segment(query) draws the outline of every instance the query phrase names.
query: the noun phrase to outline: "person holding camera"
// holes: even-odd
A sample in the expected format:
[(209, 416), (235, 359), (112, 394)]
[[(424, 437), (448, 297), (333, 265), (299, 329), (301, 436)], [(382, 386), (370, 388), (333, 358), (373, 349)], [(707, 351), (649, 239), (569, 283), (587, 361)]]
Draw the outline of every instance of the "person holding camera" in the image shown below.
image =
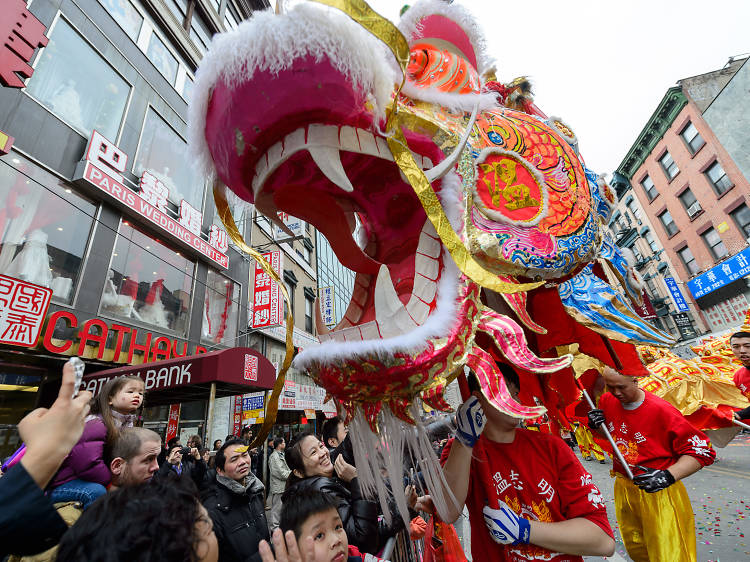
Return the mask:
[[(186, 476), (192, 479), (198, 488), (203, 486), (207, 468), (206, 464), (202, 458), (199, 449), (195, 447), (183, 447), (177, 444), (168, 449), (168, 451), (165, 462), (161, 465), (155, 477), (158, 479), (164, 479), (172, 472), (180, 476)], [(190, 461), (186, 460), (190, 457)]]

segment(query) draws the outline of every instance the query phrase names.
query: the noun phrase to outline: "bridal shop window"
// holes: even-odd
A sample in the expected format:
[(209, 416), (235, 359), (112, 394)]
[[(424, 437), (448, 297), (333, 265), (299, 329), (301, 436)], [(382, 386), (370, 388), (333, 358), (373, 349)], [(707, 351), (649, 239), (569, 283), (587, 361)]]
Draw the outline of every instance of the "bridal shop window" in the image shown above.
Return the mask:
[(187, 333), (195, 262), (185, 258), (180, 251), (167, 246), (123, 221), (120, 228), (101, 301), (100, 313), (114, 318), (140, 322), (160, 330), (173, 332), (184, 337)]
[(240, 293), (240, 285), (209, 268), (208, 272), (206, 292), (203, 310), (202, 338), (214, 344), (222, 344), (228, 346), (236, 346)]
[(131, 87), (73, 28), (66, 20), (59, 17), (49, 37), (49, 44), (42, 50), (36, 65), (35, 71), (26, 88), (27, 93), (50, 110), (54, 114), (88, 137), (94, 128), (107, 138), (116, 140), (128, 99)]
[(53, 289), (54, 301), (68, 304), (72, 302), (79, 277), (96, 210), (95, 205), (77, 195), (63, 181), (27, 161), (19, 155), (12, 153), (0, 159), (0, 273)]
[(143, 171), (147, 170), (169, 188), (169, 199), (178, 208), (182, 199), (186, 200), (191, 206), (199, 210), (203, 209), (204, 186), (203, 182), (190, 164), (191, 160), (187, 152), (187, 143), (167, 123), (162, 117), (149, 107), (144, 123), (136, 157), (134, 160), (133, 173), (140, 177)]

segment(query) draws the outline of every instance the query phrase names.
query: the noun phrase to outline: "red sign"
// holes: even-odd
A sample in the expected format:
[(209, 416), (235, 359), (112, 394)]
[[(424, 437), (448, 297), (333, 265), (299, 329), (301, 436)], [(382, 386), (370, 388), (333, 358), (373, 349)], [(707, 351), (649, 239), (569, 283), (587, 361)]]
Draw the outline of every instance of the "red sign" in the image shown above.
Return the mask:
[[(230, 385), (240, 391), (253, 389), (272, 389), (275, 382), (275, 370), (272, 364), (258, 352), (250, 348), (238, 347), (135, 366), (125, 366), (86, 374), (83, 379), (86, 389), (96, 394), (108, 380), (122, 376), (137, 376), (145, 382), (146, 392), (159, 391), (178, 387), (202, 385), (206, 387), (211, 383)], [(258, 381), (251, 384), (242, 378), (242, 368), (245, 354), (254, 354), (258, 357), (259, 365)], [(240, 420), (242, 416), (242, 403), (240, 394), (239, 408)]]
[(645, 319), (652, 319), (657, 317), (655, 311), (648, 295), (645, 291), (642, 292), (643, 300), (643, 304), (639, 306), (634, 305), (634, 307), (639, 316)]
[[(162, 230), (174, 240), (189, 248), (197, 251), (223, 268), (228, 268), (228, 256), (200, 236), (201, 213), (183, 201), (180, 208), (180, 220), (175, 220), (166, 213), (165, 186), (151, 174), (145, 171), (140, 181), (141, 192), (137, 193), (124, 185), (123, 173), (126, 167), (127, 155), (95, 130), (90, 140), (85, 159), (79, 166), (83, 164), (83, 170), (76, 169), (76, 181), (92, 186), (105, 193), (120, 206), (130, 210)], [(219, 241), (218, 237), (214, 234), (214, 240)]]
[(233, 407), (232, 412), (233, 430), (232, 434), (236, 436), (240, 435), (242, 423), (242, 395), (237, 396), (233, 396)]
[[(251, 322), (253, 329), (262, 328), (281, 324), (283, 320), (283, 299), (279, 285), (261, 268), (260, 264), (256, 262), (254, 274), (254, 289)], [(265, 259), (269, 262), (274, 271), (280, 274), (282, 269), (282, 253), (278, 250), (262, 254)]]
[(179, 404), (171, 404), (169, 410), (168, 425), (165, 440), (167, 443), (173, 438), (177, 436), (181, 405)]
[[(74, 340), (58, 340), (54, 335), (59, 321), (65, 321), (71, 329), (78, 327), (79, 321), (75, 314), (66, 310), (60, 310), (49, 315), (42, 342), (42, 346), (51, 353), (67, 355), (76, 355), (87, 358), (105, 359), (118, 363), (133, 363), (136, 355), (142, 356), (142, 363), (164, 359), (184, 357), (188, 355), (188, 343), (162, 336), (156, 337), (150, 332), (145, 332), (145, 341), (142, 345), (137, 343), (138, 329), (115, 323), (107, 324), (103, 319), (93, 318), (86, 321), (74, 337), (78, 340), (78, 346), (74, 345)], [(206, 348), (196, 344), (192, 353), (206, 353)], [(87, 346), (96, 348), (95, 355), (87, 350)], [(112, 357), (105, 357), (105, 351), (111, 349)], [(126, 344), (126, 335), (129, 335), (128, 339)]]
[(24, 88), (23, 80), (32, 76), (33, 70), (29, 64), (37, 47), (43, 47), (47, 45), (48, 39), (44, 34), (47, 28), (33, 15), (28, 11), (26, 0), (4, 0), (0, 14), (0, 36), (3, 41), (0, 51), (0, 82), (5, 86), (17, 88)]
[(258, 358), (255, 356), (250, 354), (246, 354), (244, 360), (244, 371), (243, 378), (246, 380), (257, 381), (258, 375)]
[(0, 274), (0, 343), (28, 347), (32, 347), (36, 344), (46, 314), (49, 306), (52, 293), (51, 289)]

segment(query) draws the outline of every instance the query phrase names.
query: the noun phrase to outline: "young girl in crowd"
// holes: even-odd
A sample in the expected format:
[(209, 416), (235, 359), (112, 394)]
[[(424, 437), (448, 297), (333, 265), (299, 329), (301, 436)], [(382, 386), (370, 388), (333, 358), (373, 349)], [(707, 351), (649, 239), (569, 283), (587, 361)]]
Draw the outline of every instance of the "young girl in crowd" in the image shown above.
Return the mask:
[(110, 470), (104, 461), (105, 446), (111, 445), (116, 439), (121, 427), (132, 427), (138, 410), (143, 404), (145, 389), (144, 381), (136, 376), (126, 376), (113, 379), (106, 383), (99, 394), (93, 398), (90, 412), (82, 436), (64, 461), (49, 487), (52, 502), (80, 501), (85, 509), (99, 497), (104, 494), (111, 478)]

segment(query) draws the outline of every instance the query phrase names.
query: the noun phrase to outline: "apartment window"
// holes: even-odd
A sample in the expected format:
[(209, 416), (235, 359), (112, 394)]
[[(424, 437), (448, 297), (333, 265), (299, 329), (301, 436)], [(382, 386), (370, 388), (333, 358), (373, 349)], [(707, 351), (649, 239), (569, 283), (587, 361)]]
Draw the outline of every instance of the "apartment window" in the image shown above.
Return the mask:
[(633, 245), (631, 248), (636, 259), (639, 262), (643, 260), (643, 257), (640, 251), (636, 245)]
[(642, 218), (641, 211), (638, 205), (633, 201), (629, 201), (626, 205), (628, 209), (633, 215), (638, 223), (638, 224), (642, 224)]
[(648, 291), (651, 298), (659, 298), (659, 294), (653, 277), (649, 277), (645, 280)]
[(110, 15), (134, 42), (137, 40), (144, 18), (132, 4), (129, 0), (99, 0), (100, 4), (105, 7)]
[(312, 299), (305, 297), (305, 331), (311, 334), (313, 333), (313, 320), (314, 302)]
[(117, 318), (139, 321), (162, 330), (169, 330), (182, 336), (186, 335), (189, 319), (192, 285), (195, 262), (188, 260), (177, 251), (135, 228), (126, 222), (122, 222), (115, 246), (107, 280), (101, 300), (101, 313)]
[(679, 169), (671, 156), (671, 155), (668, 151), (658, 160), (665, 174), (669, 180), (673, 179), (679, 172)]
[(236, 10), (231, 3), (227, 2), (224, 17), (224, 21), (226, 30), (234, 29), (238, 27), (240, 19), (239, 15)]
[(672, 217), (669, 211), (665, 211), (659, 215), (659, 218), (664, 227), (667, 234), (670, 237), (675, 234), (679, 230)]
[(202, 325), (202, 338), (214, 344), (221, 344), (229, 346), (235, 345), (238, 326), (238, 318), (240, 307), (240, 286), (228, 278), (210, 268), (208, 271), (204, 304), (204, 311)]
[(293, 314), (295, 310), (295, 291), (298, 281), (295, 274), (290, 270), (284, 270), (283, 277), (283, 281), (289, 295), (289, 302), (285, 303), (284, 314), (284, 318), (286, 319), (288, 314), (288, 310), (291, 310)]
[(686, 144), (691, 154), (695, 154), (705, 143), (704, 139), (701, 136), (698, 131), (692, 123), (693, 122), (689, 122), (682, 131), (680, 135)]
[(175, 83), (178, 67), (178, 62), (175, 56), (168, 50), (166, 46), (161, 40), (156, 33), (152, 33), (146, 54), (149, 59), (171, 84)]
[(190, 102), (193, 89), (194, 83), (193, 79), (186, 75), (185, 77), (182, 94), (182, 97), (189, 102)]
[(726, 256), (728, 252), (719, 234), (713, 227), (701, 234), (701, 236), (705, 244), (706, 244), (715, 260), (717, 260)]
[(212, 33), (202, 16), (194, 12), (191, 20), (189, 33), (191, 38), (198, 49), (201, 53), (205, 54), (211, 41)]
[(750, 209), (747, 205), (743, 204), (730, 213), (733, 219), (745, 237), (750, 237)]
[(652, 179), (647, 174), (641, 183), (641, 184), (649, 200), (653, 200), (658, 194)]
[(720, 195), (729, 190), (733, 185), (720, 164), (716, 161), (711, 165), (704, 172), (717, 194)]
[(679, 256), (690, 275), (694, 275), (699, 272), (699, 268), (692, 253), (687, 245), (686, 247), (682, 249), (677, 252)]
[(195, 208), (201, 210), (203, 206), (204, 185), (202, 180), (189, 164), (190, 159), (187, 154), (187, 144), (167, 123), (164, 119), (149, 107), (145, 120), (133, 171), (137, 175), (141, 175), (144, 170), (148, 170), (170, 189), (170, 201), (179, 206), (182, 198)]
[(700, 204), (692, 193), (689, 188), (683, 191), (678, 197), (686, 210), (689, 217), (693, 217), (700, 213), (702, 209)]
[(96, 209), (95, 205), (75, 194), (63, 181), (27, 161), (23, 157), (14, 155), (13, 162), (0, 160), (0, 206), (3, 210), (2, 226), (0, 230), (0, 273), (52, 289), (54, 301), (71, 303), (80, 276), (83, 259), (91, 230)]
[(27, 92), (52, 112), (87, 136), (95, 129), (111, 140), (116, 140), (131, 88), (64, 19), (59, 19), (50, 35), (49, 44), (42, 52), (33, 75), (28, 84)]
[(659, 249), (659, 247), (655, 240), (651, 231), (647, 230), (644, 234), (643, 236), (647, 242), (652, 252), (657, 252)]

